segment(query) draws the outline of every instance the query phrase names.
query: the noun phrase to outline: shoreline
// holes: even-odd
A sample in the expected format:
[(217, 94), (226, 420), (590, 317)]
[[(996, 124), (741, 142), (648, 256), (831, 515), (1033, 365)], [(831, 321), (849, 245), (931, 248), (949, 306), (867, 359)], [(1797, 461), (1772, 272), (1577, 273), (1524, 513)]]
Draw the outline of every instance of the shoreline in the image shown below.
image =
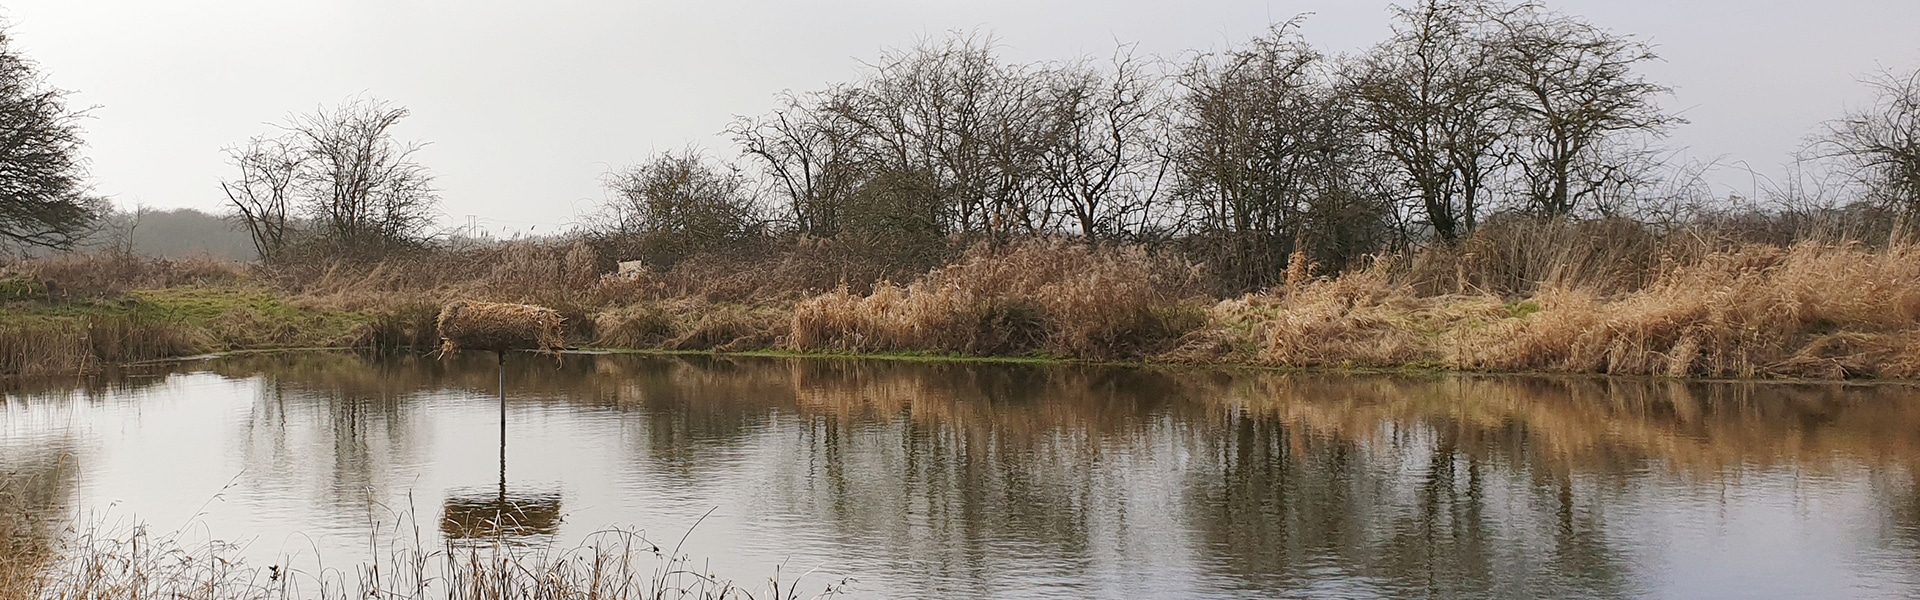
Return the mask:
[(460, 300), (540, 305), (559, 313), (558, 340), (584, 352), (639, 352), (997, 364), (1104, 364), (1134, 367), (1224, 367), (1282, 372), (1536, 374), (1630, 377), (1680, 381), (1843, 381), (1920, 382), (1920, 245), (1871, 248), (1855, 245), (1742, 246), (1670, 264), (1641, 283), (1604, 290), (1576, 283), (1539, 283), (1529, 291), (1502, 294), (1431, 288), (1431, 269), (1384, 257), (1369, 266), (1236, 296), (1203, 286), (1200, 266), (1122, 249), (1038, 242), (972, 253), (903, 285), (882, 281), (865, 290), (805, 286), (703, 291), (618, 275), (553, 281), (473, 278), (426, 280), (433, 263), (379, 263), (364, 275), (332, 270), (322, 283), (289, 283), (263, 271), (155, 262), (121, 266), (150, 276), (95, 289), (60, 283), (91, 265), (83, 258), (25, 265), (48, 270), (0, 276), (25, 292), (0, 302), (0, 380), (76, 375), (132, 364), (228, 351), (342, 347), (380, 351), (439, 347), (438, 318), (447, 303)]
[[(1238, 363), (1190, 363), (1144, 360), (1132, 361), (1067, 358), (946, 355), (911, 353), (858, 353), (781, 350), (748, 350), (742, 351), (686, 350), (576, 346), (554, 354), (584, 356), (696, 357), (891, 362), (896, 363), (1029, 366), (1036, 367), (1092, 367), (1163, 371), (1199, 371), (1352, 377), (1520, 379), (1696, 384), (1814, 385), (1856, 387), (1900, 387), (1920, 389), (1920, 380), (1900, 379), (1738, 378), (1675, 377), (1652, 375), (1534, 371), (1476, 371), (1417, 366), (1395, 367), (1337, 367), (1281, 366)], [(326, 347), (268, 348), (243, 348), (185, 356), (157, 358), (111, 366), (117, 369), (163, 366), (241, 356), (311, 353), (385, 354), (366, 347), (334, 346)], [(102, 375), (105, 370), (69, 376), (53, 375), (5, 379), (6, 384), (41, 383)], [(415, 352), (421, 348), (406, 348), (412, 355), (431, 356), (433, 352)], [(535, 350), (515, 350), (524, 354), (544, 354)]]

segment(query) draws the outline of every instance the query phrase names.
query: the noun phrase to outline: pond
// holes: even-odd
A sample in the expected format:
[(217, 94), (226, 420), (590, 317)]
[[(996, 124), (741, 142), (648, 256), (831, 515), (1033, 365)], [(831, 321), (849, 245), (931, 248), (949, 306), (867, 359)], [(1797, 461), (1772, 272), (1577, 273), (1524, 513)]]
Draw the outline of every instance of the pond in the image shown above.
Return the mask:
[[(704, 569), (746, 582), (810, 571), (817, 582), (852, 577), (847, 597), (1038, 598), (1137, 597), (1246, 598), (1899, 598), (1920, 596), (1920, 388), (1889, 385), (1714, 383), (1447, 375), (1376, 376), (1007, 364), (637, 355), (509, 356), (504, 407), (496, 395), (501, 375), (491, 354), (439, 359), (292, 352), (209, 359), (65, 387), (14, 389), (0, 414), (0, 471), (8, 504), (84, 527), (132, 524), (238, 542), (249, 561), (319, 560), (344, 569), (368, 560), (397, 533), (429, 548), (451, 538), (506, 536), (525, 546), (573, 546), (608, 528), (637, 530), (658, 544), (676, 543)], [(41, 525), (13, 535), (52, 535)]]

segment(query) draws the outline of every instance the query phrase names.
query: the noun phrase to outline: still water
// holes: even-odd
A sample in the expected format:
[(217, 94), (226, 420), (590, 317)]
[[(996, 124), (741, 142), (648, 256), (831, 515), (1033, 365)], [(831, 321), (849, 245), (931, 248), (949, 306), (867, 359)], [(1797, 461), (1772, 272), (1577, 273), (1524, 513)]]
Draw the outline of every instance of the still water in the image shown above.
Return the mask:
[(243, 543), (249, 559), (271, 562), (306, 556), (342, 566), (367, 560), (383, 523), (417, 522), (425, 546), (484, 529), (471, 515), (496, 511), (503, 496), (521, 517), (509, 534), (529, 545), (569, 546), (610, 527), (639, 529), (655, 541), (675, 542), (711, 571), (745, 582), (814, 569), (817, 581), (852, 576), (851, 597), (1180, 598), (1908, 598), (1920, 596), (1920, 389), (1896, 386), (1722, 384), (1449, 376), (1385, 377), (833, 360), (631, 356), (511, 357), (502, 409), (494, 358), (475, 354), (445, 361), (318, 353), (227, 357), (80, 386), (10, 391), (0, 416), (0, 464), (13, 502), (80, 522), (128, 523)]

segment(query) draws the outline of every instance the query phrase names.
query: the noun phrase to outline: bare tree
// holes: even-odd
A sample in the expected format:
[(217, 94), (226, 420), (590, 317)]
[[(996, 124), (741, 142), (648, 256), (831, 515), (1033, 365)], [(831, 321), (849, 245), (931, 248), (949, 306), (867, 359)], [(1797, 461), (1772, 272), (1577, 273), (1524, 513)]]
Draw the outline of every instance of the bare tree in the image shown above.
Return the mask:
[(1193, 226), (1202, 233), (1232, 238), (1233, 253), (1247, 259), (1262, 252), (1260, 246), (1272, 246), (1299, 212), (1308, 157), (1327, 90), (1319, 72), (1324, 56), (1297, 36), (1297, 20), (1276, 26), (1269, 35), (1252, 40), (1246, 48), (1195, 58), (1178, 78), (1184, 95), (1171, 149), (1181, 188), (1178, 192), (1193, 214)]
[(1376, 135), (1376, 148), (1396, 165), (1401, 180), (1417, 200), (1417, 208), (1440, 241), (1452, 244), (1474, 229), (1489, 185), (1500, 167), (1498, 147), (1504, 134), (1497, 113), (1503, 96), (1495, 72), (1498, 57), (1491, 44), (1493, 7), (1483, 0), (1423, 0), (1411, 7), (1393, 7), (1393, 35), (1351, 64), (1347, 77), (1350, 91), (1368, 128)]
[(625, 242), (630, 247), (621, 249), (655, 264), (667, 265), (697, 253), (712, 251), (743, 240), (757, 231), (759, 223), (746, 179), (733, 169), (713, 166), (699, 153), (691, 149), (660, 154), (649, 161), (610, 175), (606, 184), (614, 196), (600, 214), (599, 235)]
[(795, 232), (820, 237), (833, 237), (843, 228), (843, 205), (850, 194), (869, 178), (869, 169), (861, 162), (859, 133), (855, 125), (822, 105), (831, 105), (841, 92), (831, 91), (805, 96), (784, 93), (778, 107), (769, 115), (756, 119), (738, 119), (728, 130), (745, 155), (754, 159), (786, 199), (788, 217)]
[(413, 160), (413, 154), (425, 145), (417, 142), (400, 142), (392, 138), (391, 128), (409, 112), (379, 101), (355, 100), (331, 112), (325, 110), (293, 119), (289, 128), (308, 168), (298, 171), (296, 182), (308, 194), (307, 215), (319, 228), (323, 236), (349, 247), (385, 248), (416, 243), (431, 220), (438, 201), (429, 170)]
[(1546, 217), (1569, 216), (1599, 189), (1580, 183), (1610, 181), (1606, 170), (1620, 167), (1606, 162), (1604, 141), (1625, 133), (1657, 135), (1683, 120), (1662, 111), (1654, 100), (1670, 88), (1646, 80), (1635, 67), (1657, 59), (1650, 46), (1529, 2), (1498, 15), (1499, 82), (1508, 89), (1504, 105), (1516, 129), (1508, 142), (1527, 194), (1530, 209)]
[(1826, 132), (1815, 145), (1821, 155), (1840, 160), (1865, 187), (1869, 199), (1897, 211), (1910, 227), (1920, 215), (1920, 69), (1906, 74), (1882, 72), (1864, 80), (1876, 95), (1873, 104), (1826, 124)]
[(261, 259), (268, 262), (280, 261), (298, 229), (289, 209), (295, 205), (295, 182), (303, 163), (303, 157), (282, 138), (253, 138), (244, 147), (228, 149), (229, 160), (239, 171), (238, 178), (220, 183), (235, 219), (246, 229)]
[(955, 233), (980, 233), (999, 240), (1016, 231), (1046, 230), (1056, 217), (1039, 198), (1038, 171), (1042, 117), (1033, 76), (1023, 67), (1004, 64), (993, 55), (993, 38), (975, 35), (955, 35), (945, 40), (886, 55), (859, 84), (846, 88), (827, 108), (857, 128), (863, 160), (874, 177), (887, 173), (912, 174), (886, 180), (922, 182), (945, 209), (941, 227)]
[(92, 231), (103, 212), (105, 201), (87, 193), (83, 163), (79, 153), (83, 143), (77, 122), (83, 115), (65, 107), (65, 91), (46, 85), (32, 63), (12, 46), (11, 36), (0, 30), (0, 239), (22, 246), (68, 249)]
[(1167, 170), (1156, 127), (1166, 107), (1159, 78), (1147, 72), (1147, 63), (1131, 53), (1131, 48), (1120, 48), (1105, 72), (1080, 63), (1047, 70), (1040, 75), (1045, 94), (1040, 107), (1046, 120), (1039, 169), (1048, 194), (1064, 206), (1064, 211), (1087, 241), (1098, 241), (1141, 230), (1151, 214)]
[(1321, 54), (1297, 35), (1298, 19), (1282, 24), (1239, 49), (1195, 58), (1177, 80), (1184, 89), (1170, 147), (1179, 198), (1188, 210), (1188, 227), (1199, 250), (1228, 285), (1249, 289), (1273, 282), (1294, 249), (1318, 245), (1336, 255), (1326, 257), (1337, 261), (1370, 249), (1377, 227), (1391, 210), (1366, 182), (1377, 178), (1367, 157), (1364, 132), (1349, 100), (1333, 85)]
[[(239, 178), (221, 182), (235, 215), (251, 233), (263, 258), (282, 258), (297, 233), (304, 233), (325, 246), (328, 253), (372, 258), (423, 242), (439, 201), (430, 172), (412, 157), (425, 144), (395, 141), (391, 130), (409, 111), (380, 101), (359, 99), (329, 110), (291, 117), (278, 137), (255, 138), (242, 148), (228, 150), (230, 158), (240, 172)], [(305, 221), (310, 229), (296, 233), (295, 221)]]

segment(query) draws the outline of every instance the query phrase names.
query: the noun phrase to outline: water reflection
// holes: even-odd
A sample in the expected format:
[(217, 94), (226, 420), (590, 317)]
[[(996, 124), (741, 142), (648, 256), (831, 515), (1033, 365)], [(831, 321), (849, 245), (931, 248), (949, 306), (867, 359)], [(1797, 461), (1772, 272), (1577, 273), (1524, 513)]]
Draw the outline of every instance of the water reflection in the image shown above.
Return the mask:
[(78, 472), (68, 440), (54, 439), (31, 445), (0, 444), (0, 590), (21, 589), (20, 584), (54, 557), (56, 543), (69, 510), (69, 503)]
[(441, 532), (450, 540), (468, 541), (489, 544), (497, 542), (521, 544), (536, 543), (531, 538), (551, 536), (559, 531), (561, 520), (561, 495), (557, 493), (509, 493), (503, 488), (496, 490), (453, 490), (442, 505)]
[[(637, 356), (527, 357), (512, 364), (504, 406), (494, 402), (499, 377), (490, 355), (435, 360), (322, 355), (257, 355), (184, 366), (126, 412), (101, 411), (96, 421), (163, 419), (155, 399), (177, 393), (185, 381), (244, 389), (227, 433), (210, 434), (242, 473), (236, 506), (222, 517), (243, 528), (285, 518), (349, 532), (418, 491), (440, 499), (441, 535), (454, 539), (502, 535), (543, 536), (563, 545), (605, 525), (638, 525), (677, 536), (708, 509), (721, 508), (690, 541), (747, 579), (794, 559), (856, 575), (880, 596), (1553, 597), (1736, 596), (1898, 597), (1920, 590), (1920, 499), (1912, 469), (1920, 451), (1920, 393), (1900, 386), (1790, 385), (1446, 376), (1389, 378), (1103, 368)], [(127, 443), (30, 415), (58, 413), (48, 401), (18, 410), (10, 399), (7, 431), (64, 432), (71, 444), (105, 446)], [(110, 457), (73, 467), (71, 479), (114, 478)], [(498, 465), (491, 433), (503, 417), (513, 427)], [(93, 503), (82, 485), (66, 483), (51, 493)], [(9, 471), (32, 461), (0, 453)]]
[(498, 425), (499, 478), (497, 487), (491, 490), (470, 488), (451, 490), (442, 507), (441, 532), (450, 540), (465, 542), (529, 544), (538, 542), (529, 538), (553, 536), (558, 531), (561, 520), (561, 494), (556, 492), (508, 492), (508, 436), (510, 424), (505, 386), (507, 370), (504, 354), (499, 358), (500, 378)]

